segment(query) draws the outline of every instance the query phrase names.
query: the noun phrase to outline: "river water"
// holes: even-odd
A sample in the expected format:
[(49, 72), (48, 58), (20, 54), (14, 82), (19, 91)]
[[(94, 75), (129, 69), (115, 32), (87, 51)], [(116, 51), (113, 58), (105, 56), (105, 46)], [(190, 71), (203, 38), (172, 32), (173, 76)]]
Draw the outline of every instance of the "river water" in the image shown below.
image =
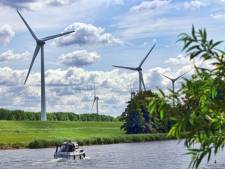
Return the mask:
[[(85, 149), (87, 157), (83, 160), (71, 160), (53, 159), (53, 156), (55, 149), (51, 148), (45, 149), (38, 149), (32, 150), (28, 149), (12, 150), (6, 150), (0, 151), (0, 168), (3, 169), (187, 169), (191, 158), (185, 154), (185, 149), (183, 143), (179, 143), (176, 141), (158, 141), (156, 142), (137, 143), (123, 144), (105, 145), (91, 146), (86, 146), (82, 148)], [(216, 157), (209, 163), (203, 162), (200, 168), (203, 169), (225, 169), (225, 160), (222, 152)], [(215, 158), (216, 158), (217, 162), (213, 163)]]

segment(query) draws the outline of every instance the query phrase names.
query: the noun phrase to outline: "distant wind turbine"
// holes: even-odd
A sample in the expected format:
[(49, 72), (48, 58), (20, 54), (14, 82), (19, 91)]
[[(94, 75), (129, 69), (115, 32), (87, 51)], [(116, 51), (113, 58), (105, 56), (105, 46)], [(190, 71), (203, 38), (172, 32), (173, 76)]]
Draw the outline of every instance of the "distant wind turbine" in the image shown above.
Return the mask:
[(134, 87), (133, 89), (132, 85), (130, 85), (130, 100), (125, 103), (129, 103), (127, 104), (131, 103), (132, 99), (134, 98), (136, 93), (135, 92)]
[(130, 100), (133, 100), (131, 99), (135, 96), (135, 92), (134, 89), (130, 83), (130, 96), (131, 96)]
[(34, 62), (36, 57), (37, 56), (40, 49), (41, 49), (41, 119), (42, 121), (46, 121), (47, 120), (46, 115), (46, 106), (45, 89), (45, 77), (44, 60), (44, 46), (46, 41), (54, 39), (71, 33), (75, 31), (64, 32), (66, 33), (61, 33), (56, 35), (50, 36), (40, 39), (37, 38), (37, 37), (32, 30), (26, 21), (17, 9), (17, 12), (23, 21), (29, 31), (36, 42), (36, 46), (30, 66), (25, 80), (24, 84), (26, 84), (28, 78)]
[(99, 112), (99, 106), (98, 108), (99, 104), (99, 98), (96, 94), (96, 89), (94, 84), (94, 97), (92, 107), (93, 110), (94, 104), (96, 104), (96, 114), (100, 113)]
[(119, 66), (111, 65), (114, 67), (125, 69), (131, 70), (133, 71), (137, 71), (139, 75), (139, 92), (142, 92), (142, 88), (143, 86), (145, 92), (146, 90), (146, 88), (144, 82), (142, 70), (142, 66), (145, 61), (152, 51), (156, 45), (155, 43), (150, 50), (141, 62), (138, 67), (131, 67)]
[[(175, 82), (187, 73), (188, 72), (186, 72), (179, 76), (175, 78), (172, 78), (163, 74), (158, 72), (158, 73), (171, 81), (172, 85), (172, 90), (174, 94), (175, 92)], [(173, 95), (173, 107), (175, 107), (175, 98)]]

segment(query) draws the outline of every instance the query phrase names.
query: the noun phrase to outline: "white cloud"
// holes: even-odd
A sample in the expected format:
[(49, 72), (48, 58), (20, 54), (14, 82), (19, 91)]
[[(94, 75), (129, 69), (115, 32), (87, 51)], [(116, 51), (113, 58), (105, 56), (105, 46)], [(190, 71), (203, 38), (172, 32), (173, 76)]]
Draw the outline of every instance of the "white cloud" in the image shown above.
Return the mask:
[[(18, 0), (1, 0), (0, 3), (1, 4), (5, 6), (8, 6), (12, 8), (20, 9), (35, 10), (39, 10), (48, 7), (53, 7), (69, 5), (78, 2), (87, 2), (87, 4), (90, 4), (86, 1), (88, 0), (22, 0), (24, 1)], [(97, 4), (98, 3), (106, 3), (107, 5), (116, 4), (122, 4), (125, 2), (122, 0), (95, 0)]]
[(210, 16), (215, 19), (222, 20), (224, 21), (225, 17), (225, 13), (224, 8), (223, 10), (219, 10), (212, 13)]
[[(177, 35), (183, 32), (189, 32), (191, 28), (190, 28), (192, 24), (201, 27), (206, 27), (210, 34), (212, 33), (214, 36), (219, 37), (222, 32), (224, 32), (222, 25), (216, 20), (211, 19), (210, 15), (211, 11), (213, 11), (218, 8), (218, 6), (222, 7), (225, 5), (219, 1), (202, 0), (199, 4), (203, 5), (207, 5), (203, 12), (200, 15), (198, 10), (193, 10), (191, 13), (190, 10), (184, 10), (186, 4), (182, 1), (169, 1), (168, 5), (164, 5), (163, 8), (157, 8), (154, 10), (144, 10), (144, 12), (136, 12), (130, 11), (121, 16), (115, 18), (115, 24), (113, 25), (116, 29), (116, 34), (123, 40), (151, 39), (156, 39), (154, 38), (160, 39), (162, 38), (163, 43), (168, 43), (169, 38), (173, 44)], [(198, 1), (186, 1), (189, 6), (191, 5), (198, 4)], [(210, 10), (207, 9), (211, 6)], [(151, 2), (150, 0), (145, 2)], [(166, 37), (166, 41), (164, 40)]]
[(181, 54), (176, 57), (173, 57), (166, 60), (165, 63), (166, 63), (174, 65), (181, 65), (179, 64), (186, 65), (191, 63), (191, 62), (188, 57), (185, 57)]
[(112, 34), (105, 32), (105, 30), (103, 28), (99, 27), (97, 27), (91, 24), (81, 23), (74, 23), (63, 30), (66, 32), (67, 31), (75, 31), (75, 32), (67, 36), (59, 38), (55, 40), (56, 45), (61, 46), (65, 46), (73, 44), (84, 45), (90, 44), (88, 45), (95, 44), (111, 44), (115, 43), (120, 44), (121, 42), (119, 39), (115, 38)]
[(206, 7), (210, 4), (209, 0), (192, 0), (189, 2), (185, 2), (184, 4), (185, 8), (192, 9), (197, 9), (202, 7)]
[(0, 27), (0, 44), (5, 44), (10, 42), (11, 40), (15, 35), (15, 33), (9, 25), (4, 25)]
[(8, 6), (12, 8), (20, 9), (37, 10), (50, 6), (58, 6), (67, 5), (75, 2), (78, 0), (43, 0), (23, 0), (22, 2), (19, 0), (1, 0), (0, 3), (1, 4), (5, 6)]
[(205, 61), (202, 59), (197, 58), (190, 60), (188, 56), (186, 56), (186, 57), (182, 54), (178, 55), (177, 57), (173, 57), (166, 60), (165, 63), (166, 63), (172, 66), (172, 67), (181, 66), (187, 66), (194, 65), (194, 64), (200, 67), (202, 67), (210, 69), (211, 67), (208, 61)]
[(147, 1), (144, 1), (142, 2), (138, 5), (132, 7), (131, 10), (131, 11), (140, 12), (147, 10), (153, 10), (161, 8), (166, 6), (171, 2), (168, 0), (151, 0)]
[(0, 68), (0, 85), (7, 86), (17, 85), (22, 83), (22, 77), (25, 76), (25, 71), (18, 70), (14, 70), (8, 67), (2, 67), (4, 68)]
[(7, 51), (0, 54), (0, 62), (10, 61), (23, 60), (27, 60), (31, 55), (30, 53), (26, 51), (27, 52), (19, 53), (15, 53), (15, 52), (11, 50), (7, 50)]
[(59, 63), (62, 64), (69, 66), (81, 67), (84, 66), (93, 64), (97, 62), (97, 61), (100, 57), (100, 55), (98, 53), (94, 52), (89, 52), (85, 50), (76, 50), (78, 51), (69, 52), (71, 53), (62, 54), (59, 58)]
[[(76, 90), (76, 88), (85, 88), (86, 85), (93, 85), (96, 81), (97, 95), (101, 98), (100, 111), (102, 113), (111, 113), (115, 115), (121, 113), (125, 104), (124, 100), (128, 100), (129, 94), (126, 93), (126, 89), (124, 81), (130, 81), (133, 76), (127, 77), (127, 73), (120, 73), (119, 71), (115, 70), (107, 72), (99, 71), (87, 71), (83, 69), (79, 68), (69, 68), (65, 70), (59, 69), (55, 69), (46, 71), (46, 87), (47, 107), (48, 111), (60, 111), (63, 107), (65, 111), (86, 112), (90, 112), (91, 103), (93, 96), (93, 92), (89, 90), (88, 91), (82, 90)], [(23, 70), (14, 70), (10, 68), (6, 67), (4, 68), (0, 68), (0, 81), (1, 89), (5, 89), (0, 91), (0, 101), (2, 107), (11, 108), (19, 108), (27, 110), (32, 110), (39, 111), (40, 109), (39, 105), (40, 101), (40, 72), (32, 73), (28, 80), (28, 84), (24, 85), (23, 84), (27, 71)], [(117, 103), (118, 109), (112, 110), (110, 108), (113, 104)], [(90, 98), (90, 102), (86, 99), (84, 98)], [(115, 98), (110, 99), (112, 95)], [(71, 85), (64, 85), (69, 84)]]
[[(101, 100), (99, 104), (100, 108), (100, 112), (113, 115), (119, 115), (124, 109), (126, 105), (126, 101), (128, 101), (130, 97), (130, 83), (136, 91), (138, 88), (138, 73), (116, 69), (109, 71), (88, 71), (81, 68), (71, 67), (66, 69), (50, 69), (46, 71), (46, 87), (47, 107), (47, 111), (62, 111), (60, 110), (79, 112), (79, 113), (90, 112), (90, 110), (93, 98), (93, 91), (90, 90), (95, 82), (96, 86), (97, 94)], [(9, 108), (19, 108), (27, 110), (38, 111), (40, 110), (40, 72), (31, 73), (27, 84), (23, 85), (27, 70), (14, 70), (5, 66), (4, 68), (0, 68), (0, 103), (2, 107)], [(177, 57), (168, 59), (167, 63), (168, 67), (165, 68), (159, 67), (143, 70), (146, 87), (155, 90), (160, 88), (166, 91), (171, 87), (171, 82), (159, 75), (158, 72), (174, 77), (175, 77), (187, 71), (190, 72), (185, 76), (189, 78), (193, 68), (192, 63), (187, 59), (182, 58), (182, 55)], [(79, 90), (83, 88), (89, 90)], [(176, 88), (180, 84), (176, 84)]]
[(113, 5), (123, 5), (124, 4), (124, 0), (100, 0), (98, 1), (103, 1), (108, 5), (106, 6)]

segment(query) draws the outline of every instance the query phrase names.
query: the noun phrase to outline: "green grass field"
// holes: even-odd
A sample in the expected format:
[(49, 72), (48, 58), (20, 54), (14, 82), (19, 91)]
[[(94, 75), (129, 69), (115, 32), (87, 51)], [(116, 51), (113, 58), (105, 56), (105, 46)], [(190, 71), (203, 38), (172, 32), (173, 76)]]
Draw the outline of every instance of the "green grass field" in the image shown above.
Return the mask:
[[(47, 122), (33, 121), (0, 121), (0, 148), (15, 148), (26, 147), (35, 140), (40, 140), (45, 141), (45, 145), (33, 145), (32, 143), (32, 147), (46, 147), (53, 146), (55, 140), (75, 140), (79, 141), (82, 145), (95, 144), (106, 144), (122, 142), (137, 142), (142, 141), (161, 140), (166, 138), (165, 134), (158, 134), (157, 137), (153, 134), (143, 135), (126, 135), (120, 128), (122, 123), (118, 122), (65, 122), (55, 122), (51, 121)], [(33, 143), (37, 144), (37, 142)]]

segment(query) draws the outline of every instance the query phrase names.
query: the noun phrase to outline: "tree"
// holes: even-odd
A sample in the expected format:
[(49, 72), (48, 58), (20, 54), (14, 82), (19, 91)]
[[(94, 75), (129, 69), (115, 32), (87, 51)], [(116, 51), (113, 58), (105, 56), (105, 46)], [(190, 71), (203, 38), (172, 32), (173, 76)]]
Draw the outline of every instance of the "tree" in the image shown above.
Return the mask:
[[(158, 95), (150, 91), (144, 91), (146, 92), (141, 92), (136, 94), (128, 103), (127, 107), (123, 113), (122, 112), (121, 118), (124, 123), (121, 128), (125, 130), (127, 134), (136, 133), (147, 133), (164, 132), (168, 132), (169, 128), (169, 123), (168, 118), (160, 119), (160, 117), (158, 109), (157, 108), (157, 113), (150, 115), (148, 108), (148, 102), (153, 98), (158, 98)], [(168, 105), (168, 110), (170, 110), (170, 105)]]
[[(185, 145), (188, 150), (188, 154), (192, 154), (192, 160), (189, 167), (198, 168), (203, 158), (207, 157), (209, 163), (212, 153), (217, 154), (218, 150), (224, 147), (225, 143), (225, 116), (224, 114), (225, 108), (224, 104), (225, 92), (225, 52), (217, 48), (223, 41), (214, 42), (214, 40), (208, 40), (206, 29), (195, 30), (193, 25), (191, 35), (184, 33), (179, 35), (179, 41), (183, 42), (184, 46), (183, 49), (187, 56), (191, 60), (197, 58), (203, 60), (211, 65), (211, 69), (202, 68), (195, 65), (195, 73), (190, 80), (186, 79), (178, 93), (171, 93), (177, 96), (176, 97), (177, 101), (174, 110), (175, 114), (170, 117), (176, 121), (169, 132), (169, 136), (175, 136), (179, 139), (184, 131), (186, 132)], [(168, 98), (166, 101), (162, 96), (161, 99), (151, 101), (149, 105), (149, 109), (154, 110), (154, 105), (156, 104), (165, 105), (172, 101)], [(166, 106), (161, 106), (160, 109), (162, 118), (164, 118), (166, 110)], [(199, 143), (199, 148), (194, 146)]]
[(133, 102), (125, 111), (123, 115), (123, 117), (125, 121), (121, 128), (125, 130), (127, 134), (133, 134), (142, 133), (144, 132), (145, 122), (144, 124), (144, 119), (141, 113), (140, 112), (140, 108), (139, 110), (137, 102)]

